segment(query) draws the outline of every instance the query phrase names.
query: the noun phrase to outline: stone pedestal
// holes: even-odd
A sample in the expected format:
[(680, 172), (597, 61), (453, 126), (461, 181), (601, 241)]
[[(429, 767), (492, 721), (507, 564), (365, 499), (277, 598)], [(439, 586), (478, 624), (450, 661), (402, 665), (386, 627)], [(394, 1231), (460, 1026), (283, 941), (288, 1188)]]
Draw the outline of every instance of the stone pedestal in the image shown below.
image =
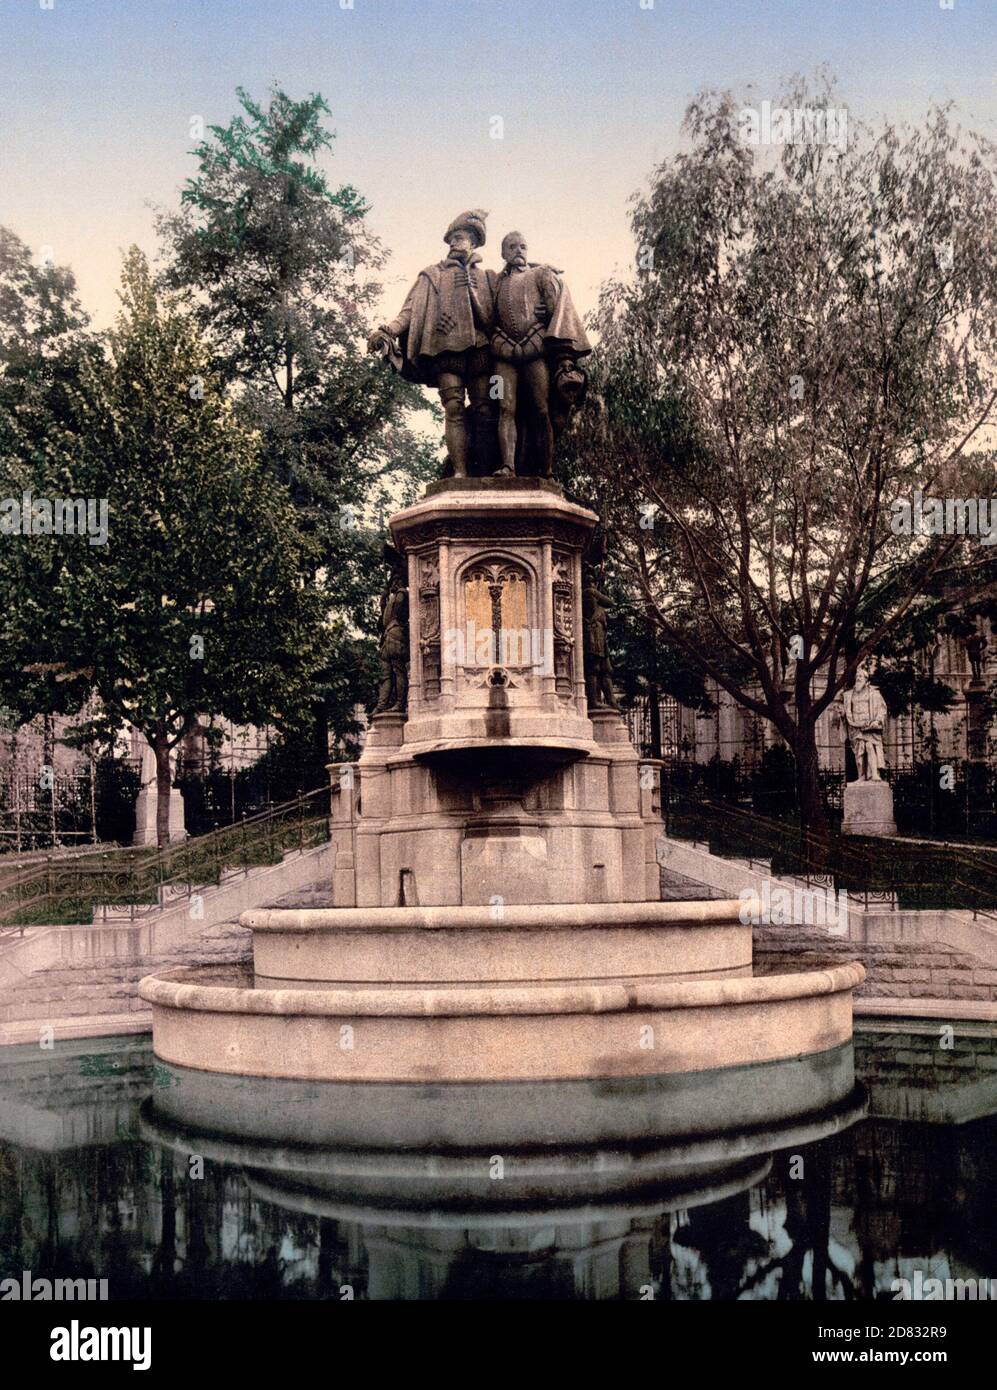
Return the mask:
[[(424, 499), (389, 519), (392, 537), (407, 566), (410, 616), (410, 691), (407, 714), (375, 715), (357, 770), (360, 810), (354, 826), (355, 891), (337, 892), (337, 904), (375, 907), (582, 903), (658, 900), (659, 890), (653, 839), (660, 833), (660, 813), (641, 789), (638, 758), (619, 712), (587, 708), (582, 651), (582, 555), (597, 516), (564, 498), (560, 486), (548, 480), (514, 477), (448, 480), (431, 485)], [(341, 796), (338, 822), (345, 830), (351, 807)]]
[[(140, 790), (136, 802), (136, 826), (132, 842), (134, 846), (156, 844), (157, 791), (154, 784), (151, 788), (144, 787)], [(169, 842), (173, 843), (186, 840), (185, 812), (182, 794), (178, 788), (174, 787), (170, 790), (169, 805)]]
[(871, 781), (857, 780), (846, 784), (844, 792), (844, 816), (842, 830), (844, 834), (875, 837), (896, 835), (897, 831), (894, 815), (892, 790), (888, 783), (878, 780)]
[(988, 729), (985, 711), (985, 703), (986, 687), (983, 681), (973, 679), (965, 689), (967, 759), (972, 762), (983, 762), (986, 758), (986, 748)]
[[(136, 801), (136, 822), (132, 843), (136, 846), (156, 844), (157, 793), (155, 756), (147, 740), (135, 731), (133, 735), (133, 752), (137, 752), (141, 761), (140, 788)], [(168, 837), (169, 843), (183, 841), (186, 837), (184, 802), (181, 791), (175, 786), (171, 786), (169, 801), (169, 820)], [(175, 775), (177, 752), (176, 748), (171, 755), (171, 777)]]
[[(597, 518), (547, 480), (513, 477), (452, 480), (431, 485), (426, 498), (389, 519), (392, 536), (408, 574), (410, 683), (409, 709), (374, 716), (359, 763), (332, 767), (333, 907), (254, 909), (240, 919), (253, 933), (253, 969), (225, 978), (216, 969), (171, 971), (142, 981), (141, 996), (152, 1005), (155, 1055), (166, 1062), (207, 1072), (375, 1085), (504, 1082), (612, 1078), (598, 1093), (615, 1095), (621, 1078), (695, 1072), (834, 1052), (851, 1038), (851, 994), (865, 974), (857, 964), (752, 978), (750, 908), (743, 901), (662, 903), (655, 841), (661, 835), (660, 764), (638, 757), (617, 710), (587, 708), (582, 641), (582, 556)], [(886, 785), (870, 784), (858, 794), (890, 796)]]

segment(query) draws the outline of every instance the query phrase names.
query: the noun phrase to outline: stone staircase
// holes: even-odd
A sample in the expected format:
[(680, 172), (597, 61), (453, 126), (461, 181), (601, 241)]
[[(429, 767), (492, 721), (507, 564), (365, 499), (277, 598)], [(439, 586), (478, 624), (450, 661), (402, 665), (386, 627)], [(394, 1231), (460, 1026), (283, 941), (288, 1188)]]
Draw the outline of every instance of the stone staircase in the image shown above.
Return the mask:
[[(892, 910), (886, 903), (869, 909), (853, 898), (849, 906), (849, 935), (839, 937), (818, 926), (765, 924), (754, 927), (755, 974), (813, 969), (859, 959), (868, 971), (866, 981), (855, 993), (856, 1012), (910, 1017), (997, 1020), (997, 934), (992, 917), (976, 919), (970, 911)], [(662, 898), (736, 898), (747, 892), (760, 895), (766, 886), (806, 887), (790, 879), (771, 877), (771, 865), (763, 859), (743, 860), (712, 855), (706, 846), (662, 837), (658, 844)]]
[(52, 1027), (55, 1037), (66, 1038), (146, 1031), (150, 1026), (150, 1008), (138, 997), (137, 984), (147, 974), (165, 967), (188, 964), (219, 965), (242, 964), (251, 955), (251, 933), (236, 922), (210, 924), (168, 954), (141, 955), (110, 961), (64, 960), (26, 976), (16, 987), (0, 990), (0, 1043), (38, 1042), (43, 1028)]
[(329, 840), (305, 848), (286, 851), (279, 862), (226, 871), (217, 884), (207, 886), (201, 896), (166, 891), (157, 905), (141, 908), (137, 917), (129, 907), (100, 909), (91, 925), (17, 927), (0, 937), (0, 1044), (37, 1040), (39, 1026), (52, 1024), (59, 1039), (139, 1031), (149, 1025), (150, 1011), (137, 997), (137, 981), (153, 971), (180, 964), (224, 964), (246, 956), (249, 937), (237, 923), (243, 910), (280, 902), (288, 893), (310, 893), (330, 881), (334, 847)]
[(710, 886), (662, 865), (660, 869), (660, 888), (662, 901), (722, 900), (726, 895), (722, 890)]
[[(789, 970), (807, 970), (855, 959), (863, 961), (868, 978), (856, 991), (857, 998), (997, 1002), (997, 970), (977, 958), (940, 942), (884, 944), (834, 938), (819, 929), (802, 926), (759, 925), (753, 930), (755, 974), (774, 974)], [(916, 1004), (909, 1011), (916, 1014)]]

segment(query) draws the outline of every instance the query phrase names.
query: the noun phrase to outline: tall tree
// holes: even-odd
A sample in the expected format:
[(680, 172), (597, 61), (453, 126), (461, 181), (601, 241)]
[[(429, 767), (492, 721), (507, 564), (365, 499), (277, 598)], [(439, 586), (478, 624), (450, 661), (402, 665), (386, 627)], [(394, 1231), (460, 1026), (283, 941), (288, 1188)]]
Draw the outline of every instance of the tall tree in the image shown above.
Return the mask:
[[(100, 358), (100, 342), (88, 330), (88, 318), (80, 304), (72, 271), (36, 257), (12, 230), (0, 226), (0, 499), (23, 499), (25, 492), (46, 496), (67, 496), (65, 475), (61, 480), (62, 491), (52, 492), (64, 440), (73, 437), (79, 377), (85, 363)], [(0, 703), (8, 712), (6, 719), (12, 733), (38, 715), (66, 713), (78, 704), (78, 696), (65, 681), (53, 682), (33, 642), (42, 614), (48, 613), (51, 590), (58, 568), (58, 557), (49, 555), (45, 564), (40, 546), (32, 556), (5, 536), (0, 539)]]
[[(322, 588), (343, 619), (343, 649), (332, 648), (324, 698), (325, 707), (342, 708), (342, 672), (357, 669), (349, 657), (350, 632), (373, 631), (381, 573), (381, 539), (372, 533), (372, 519), (413, 496), (418, 481), (433, 475), (436, 449), (409, 425), (410, 411), (426, 411), (421, 394), (365, 354), (368, 320), (382, 293), (376, 277), (384, 263), (384, 251), (366, 227), (367, 203), (352, 185), (331, 186), (321, 162), (332, 144), (326, 101), (314, 94), (297, 102), (275, 87), (265, 108), (239, 89), (241, 112), (226, 126), (214, 126), (194, 152), (199, 170), (183, 187), (180, 210), (159, 220), (165, 253), (162, 283), (185, 297), (212, 345), (221, 374), (238, 388), (240, 412), (262, 433), (265, 455), (276, 476), (290, 488), (303, 533), (315, 539), (308, 579)], [(319, 719), (319, 740), (327, 737)]]
[(45, 529), (7, 540), (22, 567), (45, 573), (49, 598), (28, 615), (21, 640), (50, 679), (98, 701), (86, 731), (110, 733), (128, 722), (142, 732), (155, 754), (157, 778), (157, 837), (167, 840), (171, 752), (205, 710), (240, 721), (293, 727), (307, 709), (313, 675), (322, 658), (323, 601), (300, 583), (303, 543), (290, 497), (262, 461), (259, 437), (238, 419), (212, 368), (211, 356), (190, 317), (157, 297), (144, 257), (133, 248), (124, 261), (121, 316), (107, 339), (107, 356), (85, 364), (74, 399), (75, 420), (46, 443), (47, 468), (35, 472), (42, 496), (80, 496), (107, 504), (107, 539), (51, 534)]
[(0, 376), (5, 376), (22, 361), (39, 357), (50, 360), (65, 352), (87, 327), (88, 319), (79, 302), (74, 276), (68, 268), (56, 266), (50, 259), (39, 260), (33, 257), (29, 248), (11, 229), (0, 226)]
[[(770, 720), (794, 753), (800, 814), (809, 827), (822, 824), (815, 725), (863, 660), (898, 625), (962, 542), (958, 536), (899, 533), (895, 505), (915, 494), (951, 496), (967, 453), (984, 438), (997, 402), (997, 204), (993, 145), (959, 130), (947, 110), (932, 109), (918, 130), (849, 128), (848, 141), (786, 143), (776, 155), (746, 142), (742, 108), (729, 93), (706, 93), (685, 114), (689, 149), (660, 166), (632, 211), (637, 269), (633, 282), (606, 285), (598, 314), (605, 406), (588, 438), (591, 474), (603, 470), (608, 528), (658, 627), (742, 706)], [(834, 90), (797, 81), (780, 102), (788, 111), (834, 107)], [(901, 566), (905, 581), (865, 627), (862, 606), (870, 587)]]

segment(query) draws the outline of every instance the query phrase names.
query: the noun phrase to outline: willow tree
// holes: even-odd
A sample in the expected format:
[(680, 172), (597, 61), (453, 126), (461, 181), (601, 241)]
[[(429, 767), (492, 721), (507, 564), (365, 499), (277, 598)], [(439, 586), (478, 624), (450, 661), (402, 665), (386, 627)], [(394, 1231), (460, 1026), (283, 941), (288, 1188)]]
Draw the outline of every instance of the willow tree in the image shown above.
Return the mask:
[[(729, 93), (705, 93), (685, 113), (686, 149), (660, 166), (633, 205), (635, 275), (604, 287), (597, 316), (601, 339), (595, 377), (601, 406), (581, 444), (617, 553), (658, 629), (743, 707), (769, 720), (794, 753), (800, 814), (806, 827), (823, 823), (815, 729), (821, 715), (966, 542), (954, 535), (905, 534), (897, 507), (920, 488), (924, 496), (956, 496), (967, 457), (986, 440), (995, 407), (997, 252), (994, 147), (981, 137), (961, 133), (947, 109), (931, 109), (918, 129), (868, 128), (817, 121), (808, 139), (768, 149), (746, 140), (745, 110)], [(785, 94), (781, 106), (802, 111), (829, 108), (835, 93), (800, 82)], [(891, 572), (904, 575), (900, 586), (884, 583)]]

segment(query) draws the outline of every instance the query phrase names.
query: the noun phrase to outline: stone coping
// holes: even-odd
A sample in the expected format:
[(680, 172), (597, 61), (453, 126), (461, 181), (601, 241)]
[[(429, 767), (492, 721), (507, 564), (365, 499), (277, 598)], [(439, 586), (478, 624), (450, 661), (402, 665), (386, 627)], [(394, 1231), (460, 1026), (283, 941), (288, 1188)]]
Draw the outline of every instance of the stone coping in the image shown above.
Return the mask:
[(543, 491), (560, 497), (564, 495), (563, 486), (551, 478), (533, 475), (502, 475), (467, 476), (442, 478), (428, 484), (421, 500), (444, 493), (453, 492), (459, 493), (530, 492)]
[(670, 983), (618, 983), (583, 986), (494, 987), (453, 989), (421, 988), (295, 989), (256, 989), (230, 983), (232, 976), (209, 967), (183, 967), (143, 978), (139, 987), (140, 998), (155, 1006), (193, 1012), (275, 1016), (376, 1018), (518, 1016), (621, 1013), (639, 1010), (667, 1010), (731, 1007), (819, 997), (848, 991), (863, 983), (866, 971), (860, 963), (851, 963), (822, 970), (764, 977)]
[(0, 1025), (0, 1047), (30, 1045), (33, 1056), (38, 1054), (40, 1029), (51, 1027), (55, 1041), (87, 1040), (136, 1034), (150, 1034), (152, 1027), (151, 1010), (136, 1010), (121, 1014), (102, 1014), (87, 1016), (54, 1017), (50, 1020), (34, 1019)]
[(505, 488), (489, 488), (447, 489), (426, 496), (391, 516), (387, 521), (391, 529), (400, 531), (429, 517), (466, 516), (470, 513), (489, 514), (506, 517), (527, 512), (539, 521), (546, 516), (558, 516), (577, 523), (587, 531), (599, 522), (596, 514), (580, 504), (566, 500), (562, 494), (545, 489), (525, 487), (517, 480), (518, 485)]
[(934, 1019), (953, 1022), (968, 1021), (991, 1022), (997, 1023), (997, 1001), (979, 1001), (971, 1000), (865, 996), (854, 999), (854, 1014), (887, 1019), (900, 1018), (909, 1020)]
[(290, 908), (249, 909), (240, 916), (240, 925), (260, 932), (323, 932), (356, 931), (398, 932), (417, 930), (555, 930), (559, 928), (631, 928), (637, 926), (662, 926), (751, 925), (741, 919), (758, 905), (738, 899), (683, 902), (661, 902), (571, 903), (540, 905), (505, 905), (499, 917), (491, 905), (445, 906)]

